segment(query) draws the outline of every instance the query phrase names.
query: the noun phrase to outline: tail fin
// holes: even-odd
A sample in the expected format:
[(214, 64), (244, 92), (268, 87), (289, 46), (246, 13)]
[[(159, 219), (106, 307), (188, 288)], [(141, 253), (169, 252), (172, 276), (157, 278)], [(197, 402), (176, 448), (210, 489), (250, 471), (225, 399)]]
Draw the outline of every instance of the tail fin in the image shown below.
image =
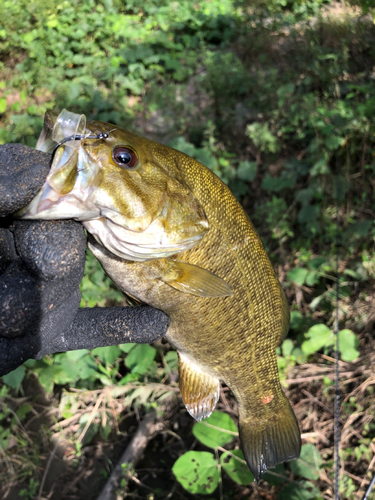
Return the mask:
[(239, 432), (244, 455), (250, 469), (253, 474), (257, 484), (261, 476), (267, 469), (272, 468), (279, 463), (293, 459), (298, 458), (300, 454), (301, 444), (300, 430), (295, 415), (286, 397), (281, 409), (266, 421), (261, 422), (256, 426), (257, 419), (240, 411)]

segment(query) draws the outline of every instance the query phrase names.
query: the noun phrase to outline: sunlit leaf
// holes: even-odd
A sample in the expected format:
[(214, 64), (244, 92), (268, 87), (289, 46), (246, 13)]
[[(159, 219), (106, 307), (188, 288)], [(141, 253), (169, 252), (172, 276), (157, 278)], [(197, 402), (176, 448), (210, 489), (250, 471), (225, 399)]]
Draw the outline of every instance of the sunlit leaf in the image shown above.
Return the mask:
[[(243, 463), (244, 460), (244, 456), (241, 450), (230, 450), (230, 451), (223, 453), (220, 458), (220, 462), (222, 466), (226, 473), (230, 476), (232, 480), (239, 484), (243, 485), (247, 485), (253, 481), (254, 481), (254, 477), (246, 463)], [(240, 458), (242, 461), (235, 458), (236, 457)]]
[(317, 324), (309, 329), (306, 335), (310, 339), (303, 341), (301, 347), (303, 352), (308, 355), (309, 354), (319, 351), (321, 348), (332, 345), (334, 337), (330, 329), (326, 325), (322, 324)]
[(232, 441), (235, 436), (238, 435), (237, 428), (231, 417), (226, 413), (215, 411), (209, 418), (195, 424), (192, 431), (194, 436), (204, 445), (211, 448), (216, 448)]
[(177, 479), (186, 490), (193, 494), (202, 494), (204, 495), (212, 493), (217, 488), (220, 479), (220, 475), (218, 463), (212, 453), (207, 452), (189, 451), (182, 455), (174, 464), (172, 470)]
[(352, 331), (348, 329), (344, 329), (339, 332), (339, 347), (341, 355), (341, 360), (349, 362), (353, 361), (359, 357), (359, 353), (358, 349), (359, 345), (359, 341), (356, 335)]
[(139, 344), (130, 351), (125, 360), (126, 366), (130, 369), (132, 373), (137, 373), (142, 374), (146, 373), (151, 366), (154, 359), (156, 355), (156, 350), (152, 347), (146, 344)]

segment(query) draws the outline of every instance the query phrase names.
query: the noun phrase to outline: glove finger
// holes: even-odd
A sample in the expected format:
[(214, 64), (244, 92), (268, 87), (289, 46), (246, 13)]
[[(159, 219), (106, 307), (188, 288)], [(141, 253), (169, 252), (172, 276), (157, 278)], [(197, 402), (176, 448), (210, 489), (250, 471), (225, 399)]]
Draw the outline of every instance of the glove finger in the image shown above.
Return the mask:
[(12, 339), (0, 338), (0, 377), (12, 371), (25, 362), (27, 359), (34, 358), (40, 349), (40, 338), (37, 336), (31, 336), (25, 341), (25, 337), (19, 337)]
[[(1, 275), (17, 256), (14, 244), (13, 234), (8, 229), (4, 227), (0, 227), (0, 275)], [(7, 219), (0, 219), (0, 223), (6, 220)]]
[(54, 351), (49, 352), (64, 352), (69, 350), (86, 349), (92, 349), (98, 347), (114, 345), (125, 343), (151, 343), (164, 337), (169, 326), (170, 321), (167, 315), (161, 311), (148, 306), (141, 306), (137, 307), (83, 308), (78, 310), (74, 320), (66, 332), (54, 340)]
[(5, 144), (0, 147), (0, 216), (2, 217), (13, 213), (19, 210), (28, 204), (36, 195), (41, 188), (49, 172), (51, 155), (28, 147), (20, 144)]
[(64, 285), (69, 292), (79, 284), (83, 276), (85, 263), (86, 239), (83, 226), (79, 223), (71, 220), (63, 221), (16, 221), (15, 226), (15, 239), (16, 249), (28, 270), (35, 276), (45, 281), (51, 281), (64, 280)]

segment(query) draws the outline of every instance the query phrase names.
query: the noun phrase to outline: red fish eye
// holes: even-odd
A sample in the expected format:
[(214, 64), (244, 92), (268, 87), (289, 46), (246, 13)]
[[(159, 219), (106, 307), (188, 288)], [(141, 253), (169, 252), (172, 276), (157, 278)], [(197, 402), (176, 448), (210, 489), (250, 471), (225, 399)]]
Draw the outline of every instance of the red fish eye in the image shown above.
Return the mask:
[(130, 169), (135, 167), (138, 161), (138, 157), (134, 150), (128, 147), (121, 146), (114, 148), (112, 153), (112, 157), (115, 163), (121, 167), (124, 167)]

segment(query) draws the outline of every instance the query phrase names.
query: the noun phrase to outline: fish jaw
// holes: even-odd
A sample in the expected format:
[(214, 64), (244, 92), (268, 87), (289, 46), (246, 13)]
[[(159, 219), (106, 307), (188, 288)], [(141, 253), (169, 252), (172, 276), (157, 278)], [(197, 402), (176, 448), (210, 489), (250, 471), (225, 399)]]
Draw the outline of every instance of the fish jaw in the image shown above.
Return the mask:
[(23, 219), (34, 219), (53, 220), (73, 218), (80, 221), (92, 218), (100, 217), (100, 208), (96, 206), (92, 199), (99, 170), (82, 148), (78, 150), (70, 146), (69, 141), (65, 146), (61, 146), (57, 151), (54, 157), (49, 174), (41, 190), (31, 202), (15, 215)]

